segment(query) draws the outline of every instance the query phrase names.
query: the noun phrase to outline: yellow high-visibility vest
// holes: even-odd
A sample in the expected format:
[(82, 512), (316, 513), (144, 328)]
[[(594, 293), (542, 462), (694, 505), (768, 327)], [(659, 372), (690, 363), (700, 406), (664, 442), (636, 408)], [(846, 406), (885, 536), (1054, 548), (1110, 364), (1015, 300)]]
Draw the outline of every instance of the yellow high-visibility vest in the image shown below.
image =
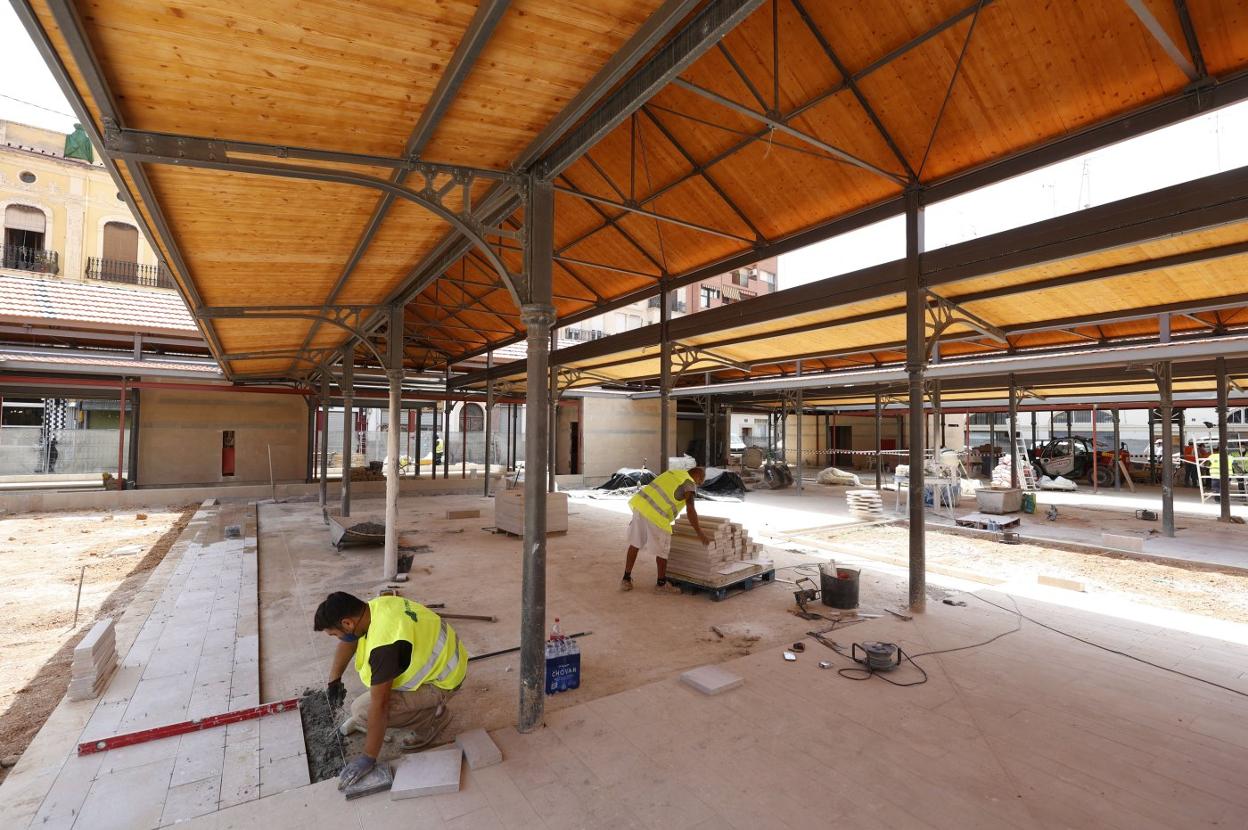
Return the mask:
[(427, 682), (446, 690), (456, 689), (466, 676), (468, 656), (453, 629), (435, 613), (424, 606), (401, 597), (383, 596), (369, 601), (370, 621), (367, 633), (358, 640), (355, 656), (355, 667), (363, 683), (371, 687), (371, 668), (369, 657), (372, 650), (404, 640), (412, 644), (411, 661), (406, 670), (392, 681), (391, 689), (411, 692)]
[(692, 483), (693, 479), (686, 470), (670, 470), (661, 474), (632, 497), (628, 503), (630, 508), (643, 516), (657, 527), (670, 534), (672, 530), (672, 525), (685, 505), (683, 499), (677, 498), (676, 492), (684, 483)]

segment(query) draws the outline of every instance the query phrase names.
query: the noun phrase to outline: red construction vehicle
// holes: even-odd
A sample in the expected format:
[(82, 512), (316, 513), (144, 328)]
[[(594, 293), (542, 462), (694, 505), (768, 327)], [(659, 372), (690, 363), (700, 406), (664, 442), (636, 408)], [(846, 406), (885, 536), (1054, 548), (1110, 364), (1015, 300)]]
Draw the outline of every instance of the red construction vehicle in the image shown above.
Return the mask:
[[(1071, 480), (1084, 479), (1093, 484), (1093, 452), (1091, 439), (1081, 436), (1057, 437), (1032, 449), (1032, 461), (1040, 475), (1055, 477), (1059, 475)], [(1112, 485), (1114, 478), (1115, 452), (1098, 441), (1096, 464), (1096, 484), (1101, 487)], [(1131, 457), (1126, 449), (1119, 449), (1117, 455), (1128, 470)]]

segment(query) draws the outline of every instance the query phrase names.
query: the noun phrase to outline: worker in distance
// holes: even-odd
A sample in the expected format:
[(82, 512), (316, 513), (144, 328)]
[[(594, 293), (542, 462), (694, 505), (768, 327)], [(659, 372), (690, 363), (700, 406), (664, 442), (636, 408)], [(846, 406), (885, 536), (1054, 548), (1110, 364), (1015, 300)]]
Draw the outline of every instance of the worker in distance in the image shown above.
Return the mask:
[(347, 692), (341, 678), (351, 661), (367, 689), (352, 702), (350, 724), (366, 731), (364, 751), (346, 765), (339, 776), (339, 790), (346, 789), (374, 769), (388, 728), (408, 728), (412, 733), (399, 743), (403, 751), (416, 751), (432, 744), (450, 720), (449, 700), (462, 685), (467, 673), (468, 655), (455, 631), (432, 610), (400, 596), (381, 596), (367, 603), (346, 592), (333, 592), (319, 605), (314, 616), (314, 629), (341, 640), (333, 655), (326, 692), (333, 709), (343, 704)]
[(640, 489), (628, 502), (632, 515), (627, 534), (626, 568), (620, 586), (621, 591), (631, 591), (633, 587), (631, 574), (639, 551), (648, 551), (655, 556), (657, 573), (656, 593), (680, 593), (680, 588), (666, 581), (666, 567), (672, 539), (673, 525), (683, 509), (687, 509), (689, 521), (704, 546), (710, 542), (700, 526), (694, 502), (697, 488), (704, 481), (705, 471), (700, 466), (688, 470), (668, 470)]

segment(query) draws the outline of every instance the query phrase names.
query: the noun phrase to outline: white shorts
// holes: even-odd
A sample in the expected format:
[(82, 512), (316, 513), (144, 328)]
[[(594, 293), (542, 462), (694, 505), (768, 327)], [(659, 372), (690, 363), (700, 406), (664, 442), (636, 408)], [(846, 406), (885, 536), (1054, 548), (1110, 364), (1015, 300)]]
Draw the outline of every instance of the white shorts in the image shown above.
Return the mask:
[(668, 559), (672, 536), (657, 527), (639, 512), (633, 511), (627, 534), (627, 540), (629, 545), (636, 548), (642, 553), (648, 553), (658, 558)]

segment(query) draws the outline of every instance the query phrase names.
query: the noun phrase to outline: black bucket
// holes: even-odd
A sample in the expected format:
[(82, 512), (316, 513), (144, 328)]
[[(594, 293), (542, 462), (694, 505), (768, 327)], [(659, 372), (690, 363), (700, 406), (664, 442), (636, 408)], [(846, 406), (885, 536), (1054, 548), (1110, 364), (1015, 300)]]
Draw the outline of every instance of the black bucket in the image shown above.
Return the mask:
[(821, 600), (823, 604), (832, 608), (843, 610), (853, 610), (857, 608), (859, 603), (859, 579), (860, 571), (848, 568), (837, 567), (834, 575), (821, 570)]

